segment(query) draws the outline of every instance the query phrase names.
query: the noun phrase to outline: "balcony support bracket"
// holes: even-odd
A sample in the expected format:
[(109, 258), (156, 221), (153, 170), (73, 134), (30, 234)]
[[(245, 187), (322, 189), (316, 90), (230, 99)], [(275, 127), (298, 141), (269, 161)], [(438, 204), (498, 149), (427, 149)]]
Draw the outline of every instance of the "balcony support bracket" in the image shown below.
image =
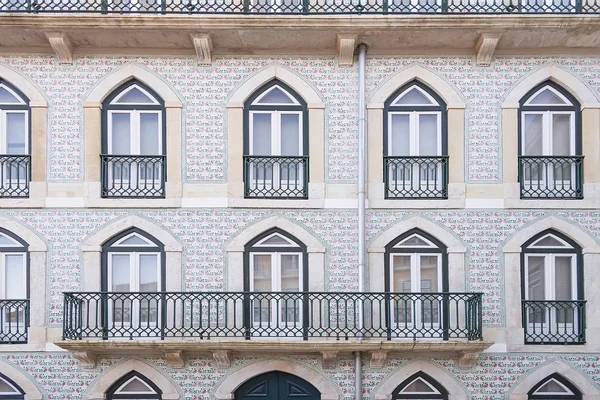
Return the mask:
[(177, 351), (166, 351), (165, 353), (165, 357), (170, 367), (177, 369), (180, 369), (185, 367), (185, 360), (183, 356), (183, 351), (179, 350)]
[(478, 358), (480, 354), (480, 351), (463, 351), (459, 354), (458, 361), (458, 365), (460, 368), (467, 369), (471, 369), (474, 365)]
[(490, 66), (492, 58), (498, 43), (503, 33), (481, 33), (475, 47), (476, 55), (476, 66)]
[(322, 368), (325, 369), (335, 369), (337, 364), (337, 360), (338, 352), (336, 351), (323, 351), (322, 353), (321, 351), (322, 357)]
[(91, 369), (95, 368), (97, 359), (95, 352), (91, 351), (72, 351), (72, 355), (80, 362), (83, 368), (87, 369)]
[(354, 60), (354, 53), (357, 43), (357, 36), (350, 34), (338, 34), (337, 37), (338, 63), (339, 67), (352, 67)]
[(198, 65), (203, 66), (210, 66), (212, 63), (212, 55), (213, 45), (212, 40), (210, 34), (189, 34), (192, 40), (196, 51), (198, 61)]
[(230, 351), (226, 350), (213, 350), (212, 353), (214, 359), (218, 368), (220, 369), (224, 369), (229, 368), (231, 364)]
[(58, 32), (46, 32), (46, 36), (59, 61), (60, 64), (69, 64), (69, 65), (73, 63), (73, 47), (71, 42), (67, 34)]
[(387, 351), (372, 351), (371, 354), (370, 367), (373, 368), (383, 368), (385, 364), (385, 362), (387, 358)]

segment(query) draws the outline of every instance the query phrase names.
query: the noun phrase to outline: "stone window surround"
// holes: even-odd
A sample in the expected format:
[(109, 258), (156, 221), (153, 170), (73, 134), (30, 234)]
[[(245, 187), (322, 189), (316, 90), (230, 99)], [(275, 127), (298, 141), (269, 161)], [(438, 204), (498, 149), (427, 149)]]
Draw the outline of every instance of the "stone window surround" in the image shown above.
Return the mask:
[(0, 371), (18, 385), (25, 393), (24, 400), (42, 400), (43, 396), (41, 391), (37, 387), (32, 378), (30, 378), (7, 362), (0, 360)]
[[(270, 65), (245, 80), (230, 96), (226, 101), (227, 115), (227, 127), (228, 203), (229, 207), (293, 208), (320, 208), (324, 207), (325, 187), (325, 103), (321, 96), (304, 78), (280, 65)], [(286, 84), (302, 97), (307, 104), (308, 115), (309, 145), (309, 174), (310, 178), (308, 200), (244, 199), (243, 167), (243, 109), (245, 101), (257, 90), (272, 79), (277, 79)]]
[(229, 400), (234, 399), (234, 395), (237, 388), (250, 379), (256, 376), (273, 371), (278, 371), (285, 372), (300, 377), (313, 385), (321, 394), (321, 400), (337, 400), (341, 398), (340, 394), (336, 390), (328, 378), (315, 371), (295, 362), (284, 360), (273, 359), (262, 361), (248, 365), (230, 374), (216, 389), (213, 396), (217, 400)]
[[(107, 75), (92, 88), (83, 102), (84, 120), (85, 163), (84, 184), (84, 207), (108, 207), (112, 208), (149, 207), (181, 207), (182, 184), (182, 102), (178, 96), (165, 81), (155, 73), (136, 65), (126, 65)], [(100, 198), (100, 164), (102, 124), (102, 103), (107, 96), (124, 83), (132, 79), (136, 79), (149, 87), (163, 99), (166, 112), (167, 173), (166, 192), (166, 199), (140, 199)]]
[(583, 400), (600, 400), (600, 392), (596, 388), (587, 378), (572, 367), (560, 361), (553, 361), (549, 363), (535, 368), (522, 377), (521, 381), (509, 391), (506, 398), (509, 400), (527, 400), (529, 391), (538, 383), (550, 375), (556, 373), (561, 375), (576, 387), (582, 394)]
[[(502, 137), (504, 204), (506, 208), (549, 208), (553, 209), (576, 208), (600, 208), (600, 154), (598, 150), (600, 146), (600, 101), (583, 81), (557, 66), (546, 66), (525, 77), (510, 90), (502, 102), (501, 107), (501, 115)], [(579, 200), (554, 200), (534, 199), (524, 200), (520, 199), (520, 188), (518, 180), (518, 132), (519, 102), (530, 90), (548, 80), (557, 83), (575, 97), (581, 105), (582, 131), (582, 146), (584, 158), (584, 198)]]
[(0, 198), (0, 208), (31, 207), (44, 207), (47, 193), (46, 177), (47, 144), (48, 102), (40, 91), (33, 83), (18, 72), (11, 69), (3, 65), (0, 65), (0, 78), (5, 80), (18, 89), (28, 97), (29, 101), (31, 126), (30, 124), (31, 140), (30, 146), (31, 152), (31, 171), (30, 192), (28, 198)]
[[(367, 104), (368, 170), (368, 190), (369, 208), (417, 208), (421, 209), (430, 208), (464, 208), (465, 202), (465, 102), (460, 95), (444, 78), (425, 68), (416, 65), (407, 68), (387, 78), (376, 90), (371, 96)], [(413, 80), (421, 82), (439, 95), (447, 103), (449, 172), (448, 195), (448, 200), (402, 200), (384, 199), (383, 162), (383, 127), (386, 122), (384, 118), (384, 104), (398, 89)]]
[(29, 264), (29, 276), (30, 324), (28, 332), (28, 340), (27, 344), (21, 344), (5, 346), (0, 345), (0, 352), (9, 351), (38, 351), (44, 349), (47, 341), (46, 334), (46, 280), (47, 258), (47, 245), (39, 236), (30, 229), (18, 222), (7, 218), (0, 217), (0, 225), (24, 241), (28, 244)]
[(397, 370), (383, 381), (373, 390), (372, 400), (391, 400), (393, 391), (404, 381), (413, 375), (419, 372), (423, 372), (430, 376), (434, 379), (448, 391), (448, 400), (466, 400), (469, 398), (467, 392), (464, 387), (460, 384), (447, 372), (441, 368), (423, 360), (419, 360), (404, 366)]
[(86, 399), (89, 400), (104, 400), (106, 392), (117, 381), (125, 375), (133, 371), (137, 372), (153, 382), (162, 392), (162, 399), (167, 400), (180, 400), (182, 397), (176, 386), (166, 377), (156, 369), (145, 363), (139, 360), (131, 359), (120, 364), (108, 370), (92, 385), (89, 388)]
[[(493, 339), (489, 337), (495, 333), (495, 341), (499, 343), (506, 342), (509, 352), (565, 352), (588, 353), (600, 351), (600, 338), (593, 334), (600, 329), (600, 294), (596, 282), (600, 282), (600, 270), (593, 267), (600, 264), (600, 246), (593, 237), (572, 223), (552, 216), (537, 221), (530, 225), (517, 230), (514, 235), (505, 244), (502, 249), (504, 260), (504, 293), (506, 316), (506, 327), (502, 329), (486, 328), (488, 340)], [(525, 345), (521, 314), (521, 260), (522, 244), (537, 234), (548, 229), (553, 229), (567, 236), (577, 243), (582, 248), (584, 276), (584, 299), (587, 300), (586, 307), (586, 344), (565, 346), (561, 345)]]
[(244, 276), (243, 271), (243, 264), (245, 245), (257, 236), (264, 232), (273, 228), (278, 228), (292, 235), (305, 244), (308, 257), (308, 290), (312, 292), (321, 292), (325, 291), (324, 283), (325, 281), (325, 247), (310, 233), (292, 221), (278, 216), (272, 216), (252, 224), (244, 228), (232, 239), (226, 247), (227, 258), (226, 291), (235, 292), (241, 292), (244, 290), (243, 281)]

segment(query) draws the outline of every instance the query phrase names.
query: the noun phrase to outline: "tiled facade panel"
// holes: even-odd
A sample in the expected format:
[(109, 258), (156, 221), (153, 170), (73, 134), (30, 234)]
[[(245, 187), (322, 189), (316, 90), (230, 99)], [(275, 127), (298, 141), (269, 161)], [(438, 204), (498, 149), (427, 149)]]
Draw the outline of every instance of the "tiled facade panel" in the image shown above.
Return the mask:
[[(277, 63), (304, 77), (322, 96), (326, 105), (327, 182), (356, 182), (357, 148), (357, 68), (338, 68), (334, 57), (217, 57), (211, 67), (197, 67), (195, 57), (78, 56), (72, 66), (59, 65), (52, 55), (0, 56), (1, 62), (26, 76), (38, 86), (50, 102), (49, 131), (49, 181), (82, 181), (83, 130), (82, 103), (88, 92), (106, 75), (124, 65), (135, 64), (147, 68), (163, 78), (184, 101), (185, 163), (185, 180), (189, 182), (224, 182), (226, 175), (225, 103), (227, 98), (245, 79), (266, 66)], [(556, 65), (577, 77), (596, 91), (600, 90), (600, 65), (598, 58), (549, 56), (529, 57), (497, 57), (491, 67), (476, 67), (472, 57), (369, 57), (367, 63), (367, 98), (378, 85), (403, 68), (417, 64), (429, 69), (447, 80), (462, 95), (467, 105), (467, 178), (469, 182), (498, 182), (501, 178), (499, 121), (500, 103), (510, 88), (530, 73), (544, 66)]]
[[(600, 355), (571, 355), (567, 354), (555, 355), (539, 353), (526, 355), (512, 354), (483, 354), (472, 369), (459, 369), (453, 359), (438, 358), (428, 359), (430, 363), (439, 367), (453, 377), (474, 400), (501, 400), (524, 378), (534, 372), (537, 368), (554, 361), (560, 361), (586, 377), (596, 386), (600, 386)], [(216, 367), (212, 358), (192, 358), (187, 361), (185, 369), (171, 369), (163, 358), (135, 357), (161, 372), (181, 390), (183, 400), (211, 400), (220, 383), (229, 375), (241, 368), (260, 361), (273, 358), (287, 360), (300, 364), (321, 374), (331, 382), (343, 400), (354, 399), (354, 358), (340, 356), (336, 370), (322, 370), (319, 357), (303, 356), (287, 357), (282, 355), (273, 357), (235, 357), (230, 368), (223, 370)], [(67, 353), (32, 353), (28, 354), (0, 354), (0, 360), (8, 362), (26, 374), (40, 389), (47, 400), (84, 400), (89, 389), (107, 370), (127, 360), (114, 357), (98, 359), (98, 368), (88, 370), (82, 369), (77, 361)], [(372, 399), (379, 386), (400, 368), (419, 359), (413, 358), (391, 358), (386, 361), (386, 365), (380, 369), (368, 368), (368, 358), (363, 358), (363, 400)]]

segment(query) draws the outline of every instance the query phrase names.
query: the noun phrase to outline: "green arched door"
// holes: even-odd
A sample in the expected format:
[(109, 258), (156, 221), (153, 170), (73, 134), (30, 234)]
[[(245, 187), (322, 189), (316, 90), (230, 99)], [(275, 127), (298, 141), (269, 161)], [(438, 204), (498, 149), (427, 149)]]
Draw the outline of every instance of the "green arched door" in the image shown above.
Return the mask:
[(259, 399), (268, 400), (321, 400), (321, 393), (310, 383), (296, 376), (284, 372), (274, 371), (254, 377), (247, 381), (238, 388), (235, 393), (235, 400), (255, 400)]

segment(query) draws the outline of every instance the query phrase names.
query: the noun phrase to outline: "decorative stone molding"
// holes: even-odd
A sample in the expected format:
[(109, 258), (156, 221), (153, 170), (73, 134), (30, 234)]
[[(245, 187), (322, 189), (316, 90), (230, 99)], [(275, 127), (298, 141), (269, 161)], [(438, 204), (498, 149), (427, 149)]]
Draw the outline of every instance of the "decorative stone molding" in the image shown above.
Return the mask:
[(479, 356), (480, 352), (472, 352), (462, 351), (458, 358), (458, 365), (460, 368), (469, 369), (473, 367)]
[(335, 369), (337, 365), (337, 360), (338, 352), (334, 351), (325, 351), (321, 353), (322, 355), (322, 368), (325, 369)]
[(180, 351), (169, 351), (165, 352), (165, 357), (169, 365), (173, 368), (180, 369), (185, 367), (185, 361), (183, 355), (183, 351), (179, 350)]
[(354, 62), (354, 53), (356, 46), (357, 39), (357, 35), (347, 34), (338, 34), (337, 37), (338, 64), (341, 67), (352, 67)]
[(230, 351), (226, 350), (214, 350), (212, 353), (214, 359), (218, 368), (223, 369), (229, 368), (231, 363), (230, 356)]
[(497, 45), (503, 33), (482, 33), (479, 37), (475, 47), (476, 55), (476, 66), (490, 66), (493, 55)]
[(19, 73), (3, 65), (0, 65), (0, 77), (11, 83), (12, 85), (16, 87), (27, 96), (30, 101), (30, 107), (34, 108), (37, 107), (41, 107), (48, 108), (48, 102), (37, 87), (29, 80)]
[(91, 351), (72, 351), (71, 353), (80, 363), (84, 369), (91, 369), (95, 368), (97, 360), (97, 356), (95, 352)]
[(400, 383), (417, 372), (423, 372), (430, 376), (441, 384), (448, 392), (449, 396), (449, 400), (468, 400), (467, 391), (447, 372), (439, 367), (422, 360), (420, 360), (409, 364), (397, 370), (381, 383), (373, 392), (371, 398), (375, 400), (390, 400), (392, 397), (392, 393)]
[(387, 352), (383, 351), (372, 351), (371, 354), (370, 367), (373, 368), (382, 368), (385, 364), (385, 362), (387, 358)]
[(25, 393), (24, 400), (39, 400), (43, 399), (42, 392), (38, 388), (32, 381), (32, 380), (11, 365), (5, 362), (0, 360), (0, 371), (6, 376), (18, 385)]
[(217, 400), (229, 400), (234, 398), (234, 394), (237, 388), (249, 379), (262, 374), (273, 371), (279, 371), (288, 373), (299, 377), (311, 383), (321, 394), (321, 400), (338, 400), (341, 398), (328, 378), (300, 364), (286, 360), (267, 360), (248, 365), (230, 374), (215, 390), (214, 397)]
[(53, 50), (58, 58), (60, 64), (73, 64), (73, 47), (71, 42), (67, 34), (63, 33), (55, 32), (50, 32), (45, 34)]
[(46, 243), (35, 233), (32, 230), (15, 220), (2, 217), (0, 217), (0, 227), (8, 230), (20, 238), (27, 242), (28, 246), (28, 250), (31, 252), (47, 252), (48, 249)]
[(547, 80), (554, 81), (562, 86), (575, 96), (580, 103), (582, 108), (600, 108), (600, 102), (594, 92), (578, 78), (572, 75), (568, 72), (556, 66), (546, 66), (526, 76), (511, 89), (503, 100), (501, 107), (504, 109), (510, 108), (515, 109), (519, 109), (519, 102), (525, 95), (530, 90), (539, 84)]
[(210, 66), (212, 63), (212, 53), (213, 45), (212, 40), (210, 34), (190, 34), (190, 36), (195, 48), (198, 60), (198, 65), (205, 66)]
[(162, 398), (166, 400), (179, 400), (181, 396), (175, 385), (160, 372), (144, 362), (137, 360), (129, 360), (108, 370), (90, 387), (87, 396), (87, 400), (101, 400), (105, 399), (105, 393), (116, 381), (129, 372), (135, 371), (143, 375), (156, 385), (162, 392)]
[(522, 380), (508, 392), (507, 400), (526, 400), (528, 394), (532, 387), (551, 374), (558, 373), (574, 385), (582, 394), (584, 399), (592, 399), (591, 395), (595, 399), (600, 398), (600, 392), (591, 381), (575, 369), (560, 361), (555, 361), (535, 368), (520, 378)]

